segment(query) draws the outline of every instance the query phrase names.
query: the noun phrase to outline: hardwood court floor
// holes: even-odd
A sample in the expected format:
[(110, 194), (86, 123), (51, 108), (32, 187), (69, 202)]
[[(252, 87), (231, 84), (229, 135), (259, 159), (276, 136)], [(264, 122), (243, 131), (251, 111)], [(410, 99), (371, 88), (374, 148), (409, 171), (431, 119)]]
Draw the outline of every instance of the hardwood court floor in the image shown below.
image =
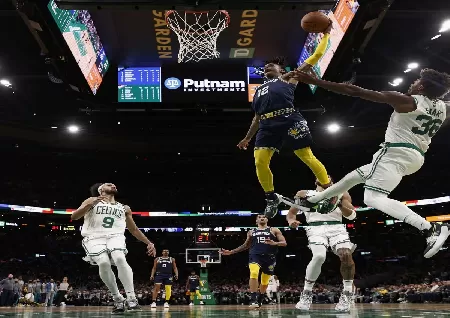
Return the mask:
[[(358, 304), (352, 309), (350, 313), (338, 313), (334, 311), (334, 305), (313, 305), (308, 313), (297, 310), (291, 305), (270, 306), (266, 305), (258, 310), (250, 309), (246, 306), (236, 306), (232, 305), (195, 307), (183, 306), (173, 306), (168, 309), (160, 307), (153, 309), (144, 306), (142, 312), (133, 312), (127, 313), (123, 316), (130, 317), (151, 317), (174, 318), (186, 317), (191, 318), (226, 317), (234, 318), (247, 317), (258, 317), (276, 318), (285, 317), (308, 318), (322, 317), (351, 318), (407, 317), (414, 318), (445, 318), (450, 317), (450, 304)], [(45, 318), (96, 318), (111, 317), (111, 307), (85, 307), (43, 308), (21, 307), (19, 308), (0, 308), (0, 317)]]

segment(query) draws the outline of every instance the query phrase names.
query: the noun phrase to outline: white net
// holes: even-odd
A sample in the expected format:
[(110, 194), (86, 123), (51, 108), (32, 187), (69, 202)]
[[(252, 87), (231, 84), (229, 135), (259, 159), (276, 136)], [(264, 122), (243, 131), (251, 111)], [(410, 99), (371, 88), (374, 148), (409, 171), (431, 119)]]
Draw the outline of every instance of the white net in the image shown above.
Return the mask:
[(172, 10), (166, 12), (166, 21), (167, 25), (178, 37), (180, 48), (178, 55), (178, 63), (192, 61), (197, 62), (201, 60), (219, 58), (220, 54), (217, 50), (217, 39), (221, 32), (228, 26), (230, 18), (227, 11), (221, 10), (212, 12), (206, 11), (199, 12), (189, 11), (179, 12)]

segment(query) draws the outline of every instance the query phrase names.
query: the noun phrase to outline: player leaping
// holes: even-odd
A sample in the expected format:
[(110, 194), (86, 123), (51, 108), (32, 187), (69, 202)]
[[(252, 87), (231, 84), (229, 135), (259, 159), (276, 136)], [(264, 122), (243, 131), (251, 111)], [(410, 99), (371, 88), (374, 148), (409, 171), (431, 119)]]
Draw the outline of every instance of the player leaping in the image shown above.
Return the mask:
[(424, 163), (424, 156), (429, 147), (432, 138), (437, 132), (446, 118), (446, 106), (442, 99), (450, 90), (450, 75), (429, 69), (425, 69), (420, 72), (420, 78), (411, 85), (407, 94), (389, 91), (378, 92), (347, 84), (336, 83), (318, 79), (301, 72), (297, 72), (297, 79), (305, 83), (315, 85), (336, 93), (357, 97), (374, 102), (387, 104), (391, 105), (394, 109), (385, 134), (385, 142), (381, 144), (381, 149), (376, 152), (371, 163), (361, 167), (348, 174), (340, 181), (322, 192), (308, 198), (300, 200), (300, 204), (306, 207), (313, 207), (322, 200), (345, 192), (357, 184), (365, 183), (364, 200), (365, 204), (413, 226), (426, 234), (427, 245), (423, 255), (428, 259), (438, 252), (445, 242), (449, 235), (448, 225), (432, 224), (414, 212), (401, 202), (388, 198), (389, 193), (396, 188), (404, 175), (410, 175), (418, 171)]
[[(125, 256), (127, 252), (124, 234), (126, 227), (135, 238), (147, 245), (147, 254), (154, 257), (156, 253), (154, 245), (148, 239), (137, 227), (132, 217), (132, 213), (129, 206), (123, 205), (115, 200), (117, 189), (115, 185), (111, 183), (99, 183), (91, 187), (91, 197), (85, 200), (78, 209), (73, 212), (71, 216), (71, 220), (77, 220), (84, 217), (84, 221), (81, 234), (83, 237), (82, 244), (87, 256), (83, 259), (98, 266), (100, 277), (107, 287), (113, 296), (114, 302), (113, 314), (122, 313), (126, 310), (140, 310), (134, 291), (133, 276), (133, 272), (127, 261)], [(118, 271), (118, 275), (127, 295), (126, 306), (117, 286), (115, 275), (111, 268), (112, 264), (116, 266)]]
[[(312, 290), (317, 279), (321, 272), (321, 268), (325, 260), (328, 247), (340, 258), (341, 264), (340, 270), (343, 278), (344, 289), (338, 303), (335, 308), (338, 311), (349, 311), (351, 306), (353, 281), (355, 272), (355, 265), (353, 261), (352, 254), (356, 246), (352, 244), (345, 226), (342, 222), (342, 216), (353, 221), (356, 217), (356, 213), (352, 204), (350, 195), (346, 193), (337, 197), (337, 201), (323, 200), (320, 204), (314, 211), (308, 212), (304, 212), (306, 219), (307, 225), (305, 229), (308, 239), (308, 245), (313, 255), (306, 269), (304, 288), (299, 301), (296, 306), (297, 309), (305, 310), (309, 310), (312, 300)], [(296, 220), (297, 213), (302, 213), (297, 207), (291, 207), (286, 218), (291, 228), (297, 228), (300, 223)], [(316, 190), (302, 190), (297, 193), (297, 197), (305, 197), (313, 195), (324, 190), (316, 180)], [(286, 201), (281, 196), (281, 201), (290, 205), (290, 202)]]
[[(257, 177), (265, 193), (267, 205), (265, 211), (266, 217), (271, 218), (277, 214), (279, 201), (274, 192), (273, 176), (270, 167), (270, 162), (274, 153), (280, 151), (283, 143), (294, 150), (295, 155), (301, 159), (312, 171), (321, 184), (325, 187), (329, 184), (328, 174), (324, 166), (314, 155), (311, 150), (312, 138), (306, 121), (303, 117), (294, 107), (293, 103), (297, 80), (291, 77), (291, 73), (285, 73), (283, 60), (279, 58), (268, 62), (264, 68), (264, 76), (269, 80), (256, 89), (252, 105), (255, 114), (249, 129), (244, 139), (239, 142), (238, 148), (246, 150), (251, 139), (256, 135), (254, 154)], [(306, 60), (298, 69), (304, 71), (309, 71), (320, 59), (324, 54), (327, 48), (330, 32), (332, 27), (331, 22), (329, 28), (324, 32), (324, 36), (313, 55)]]

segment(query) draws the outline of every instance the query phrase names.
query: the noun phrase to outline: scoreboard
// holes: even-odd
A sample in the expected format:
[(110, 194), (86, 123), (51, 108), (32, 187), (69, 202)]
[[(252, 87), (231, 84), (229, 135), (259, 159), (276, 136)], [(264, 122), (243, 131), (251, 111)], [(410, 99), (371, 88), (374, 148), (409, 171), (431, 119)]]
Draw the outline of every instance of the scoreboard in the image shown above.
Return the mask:
[(138, 67), (136, 68), (119, 69), (118, 76), (118, 102), (161, 102), (161, 67)]

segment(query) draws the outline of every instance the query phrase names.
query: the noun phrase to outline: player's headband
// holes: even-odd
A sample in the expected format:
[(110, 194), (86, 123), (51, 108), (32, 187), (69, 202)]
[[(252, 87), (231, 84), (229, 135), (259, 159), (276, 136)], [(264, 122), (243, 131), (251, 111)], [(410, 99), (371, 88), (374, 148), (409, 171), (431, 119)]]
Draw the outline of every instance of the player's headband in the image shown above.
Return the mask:
[(98, 188), (98, 193), (101, 194), (102, 187), (106, 184), (104, 183), (105, 184), (101, 184)]

